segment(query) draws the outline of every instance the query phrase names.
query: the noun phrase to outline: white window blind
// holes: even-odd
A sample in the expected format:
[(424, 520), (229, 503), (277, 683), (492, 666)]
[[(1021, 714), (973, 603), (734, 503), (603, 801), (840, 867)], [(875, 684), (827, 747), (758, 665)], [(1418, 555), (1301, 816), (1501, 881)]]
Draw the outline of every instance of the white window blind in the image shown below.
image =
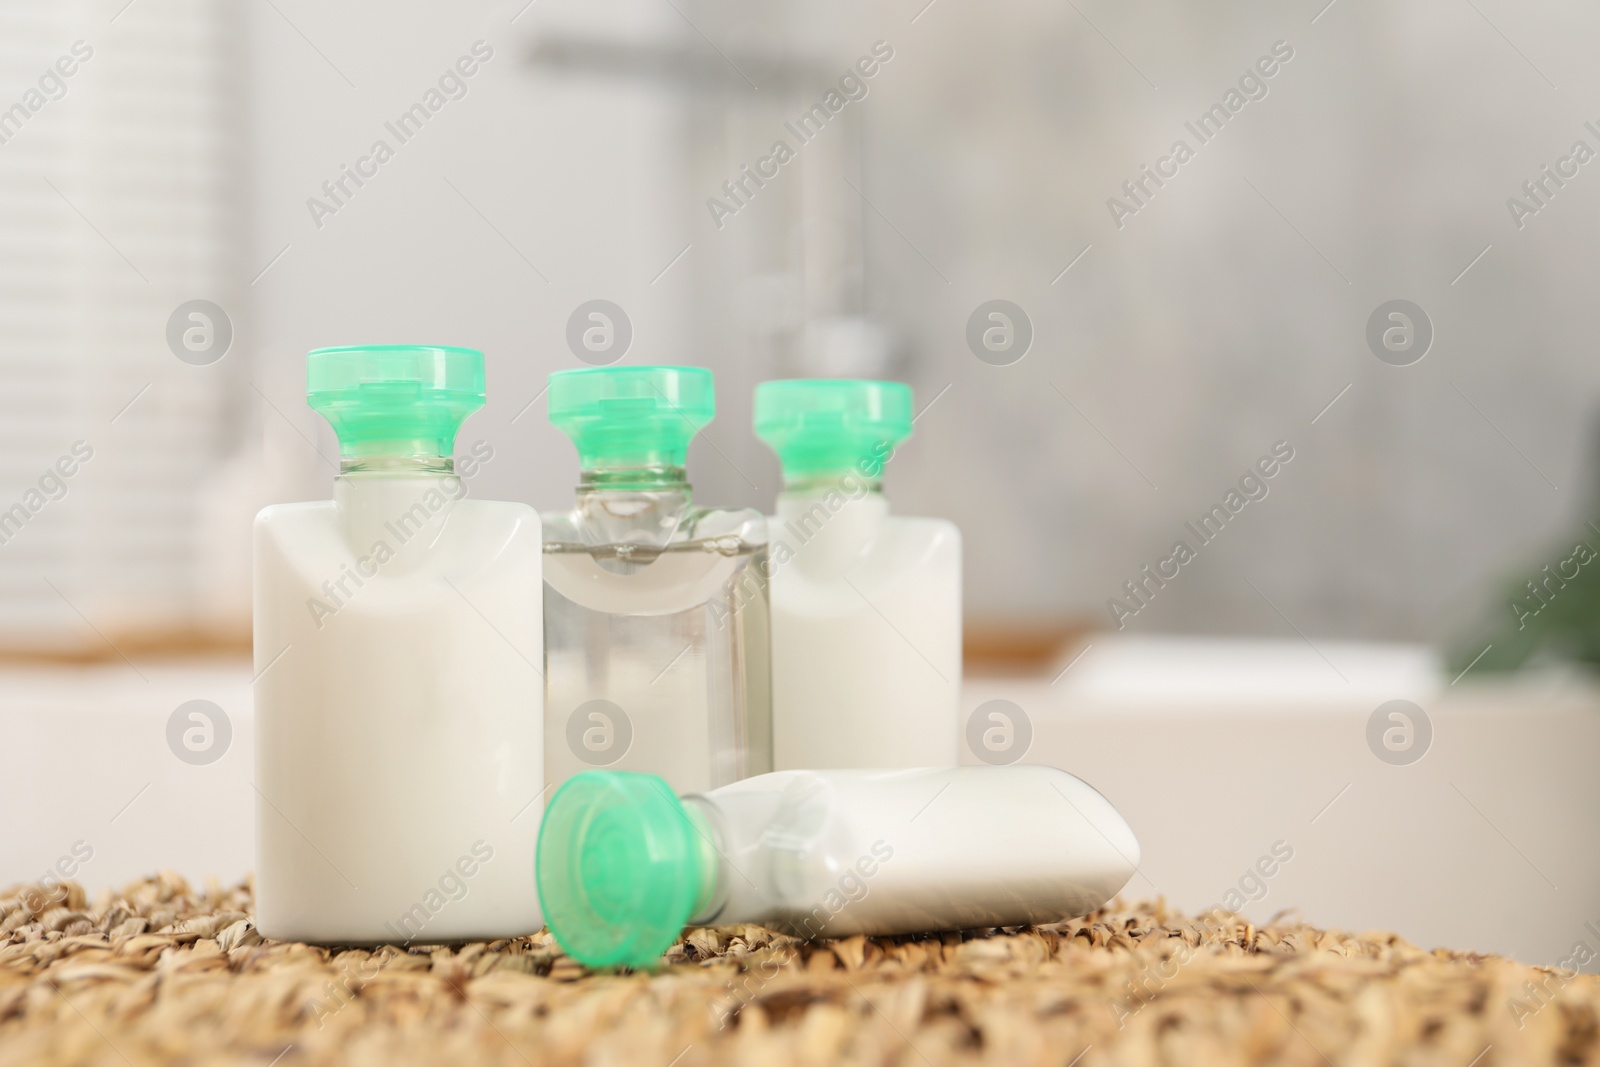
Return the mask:
[(239, 49), (233, 14), (213, 0), (113, 0), (72, 3), (14, 2), (0, 5), (0, 517), (0, 652), (90, 652), (183, 638), (198, 626), (201, 508), (221, 462), (242, 432), (247, 384), (239, 338), (223, 360), (205, 367), (183, 363), (166, 346), (166, 319), (182, 302), (203, 297), (239, 316), (239, 163), (243, 147), (235, 74)]

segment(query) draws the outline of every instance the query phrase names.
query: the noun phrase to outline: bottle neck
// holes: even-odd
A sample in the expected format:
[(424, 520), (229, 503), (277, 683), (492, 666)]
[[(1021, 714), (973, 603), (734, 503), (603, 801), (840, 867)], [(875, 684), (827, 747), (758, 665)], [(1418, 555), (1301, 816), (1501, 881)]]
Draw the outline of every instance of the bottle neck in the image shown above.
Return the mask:
[(868, 477), (853, 468), (830, 472), (809, 472), (799, 475), (785, 477), (783, 493), (795, 496), (818, 496), (834, 491), (842, 492), (851, 498), (869, 494), (882, 495), (882, 476)]
[(690, 925), (707, 925), (723, 911), (728, 899), (727, 880), (722, 869), (728, 844), (722, 812), (710, 798), (694, 794), (680, 797), (694, 833), (699, 856), (702, 879), (695, 904), (688, 921)]
[(790, 480), (776, 499), (775, 516), (778, 521), (776, 535), (786, 541), (795, 554), (792, 566), (818, 580), (838, 579), (852, 570), (881, 533), (890, 515), (889, 503), (881, 490), (881, 483), (853, 474), (843, 477)]
[(349, 548), (358, 556), (372, 552), (383, 559), (385, 573), (402, 574), (421, 564), (425, 554), (414, 546), (436, 544), (454, 510), (467, 493), (467, 483), (454, 472), (452, 459), (446, 455), (412, 456), (348, 456), (334, 480), (333, 498)]
[(359, 454), (341, 457), (339, 477), (357, 474), (412, 475), (435, 477), (454, 474), (453, 457), (446, 455), (422, 454)]
[(584, 469), (581, 473), (577, 492), (581, 495), (601, 492), (648, 493), (667, 493), (678, 492), (687, 496), (691, 489), (682, 466), (643, 466), (641, 467)]

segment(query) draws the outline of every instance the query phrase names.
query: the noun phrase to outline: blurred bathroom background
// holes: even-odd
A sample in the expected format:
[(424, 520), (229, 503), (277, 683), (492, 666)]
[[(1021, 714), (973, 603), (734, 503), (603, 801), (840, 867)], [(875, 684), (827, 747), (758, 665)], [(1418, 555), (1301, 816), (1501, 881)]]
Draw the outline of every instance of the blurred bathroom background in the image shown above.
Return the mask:
[[(110, 653), (106, 643), (241, 642), (248, 631), (248, 517), (264, 503), (326, 494), (333, 438), (303, 402), (303, 353), (313, 346), (371, 340), (448, 340), (488, 352), (491, 399), (464, 432), (496, 449), (475, 491), (555, 507), (569, 494), (575, 456), (536, 400), (548, 371), (580, 364), (566, 342), (567, 318), (585, 300), (612, 300), (632, 324), (627, 362), (696, 362), (717, 371), (721, 414), (692, 453), (694, 484), (705, 501), (767, 506), (777, 486), (776, 463), (749, 431), (749, 389), (770, 375), (880, 374), (910, 381), (925, 409), (887, 479), (897, 509), (951, 517), (966, 532), (967, 610), (982, 648), (1113, 624), (1108, 604), (1280, 440), (1293, 446), (1294, 462), (1127, 627), (1147, 632), (1246, 633), (1434, 641), (1500, 601), (1499, 590), (1566, 556), (1596, 477), (1590, 454), (1600, 368), (1591, 347), (1599, 200), (1580, 171), (1519, 229), (1505, 201), (1588, 133), (1586, 37), (1600, 27), (1600, 11), (1565, 0), (1527, 11), (1491, 3), (1036, 3), (708, 3), (701, 0), (308, 6), (287, 0), (19, 0), (0, 11), (0, 105), (20, 100), (78, 39), (94, 56), (0, 146), (0, 356), (7, 373), (0, 506), (11, 506), (78, 439), (96, 456), (0, 553), (0, 637), (9, 649)], [(1409, 367), (1381, 363), (1365, 340), (1368, 315), (1392, 298), (1416, 302), (1433, 323), (1431, 351)], [(231, 350), (209, 366), (176, 360), (165, 337), (169, 314), (192, 298), (216, 302), (232, 322)], [(989, 299), (1013, 301), (1032, 323), (1030, 350), (1010, 366), (980, 362), (965, 339), (968, 316)], [(881, 40), (893, 54), (812, 142), (788, 130)], [(480, 40), (493, 54), (404, 145), (386, 130)], [(1212, 142), (1187, 129), (1281, 41), (1292, 53)], [(1119, 226), (1106, 202), (1182, 138), (1196, 153)], [(706, 204), (784, 139), (796, 154), (733, 215)], [(322, 189), (383, 139), (396, 150), (340, 207)]]
[[(545, 376), (583, 363), (569, 337), (589, 301), (611, 301), (626, 363), (699, 363), (717, 372), (719, 416), (691, 449), (691, 480), (703, 502), (771, 507), (778, 465), (749, 429), (751, 389), (769, 376), (885, 376), (913, 384), (921, 414), (885, 478), (896, 511), (948, 517), (964, 530), (969, 675), (1038, 676), (1031, 700), (1087, 700), (1142, 677), (1228, 704), (1250, 677), (1277, 709), (1336, 687), (1357, 725), (1322, 734), (1274, 719), (1282, 767), (1348, 733), (1362, 766), (1384, 775), (1359, 733), (1380, 700), (1445, 692), (1504, 631), (1552, 596), (1586, 626), (1579, 590), (1543, 584), (1595, 530), (1600, 362), (1593, 353), (1600, 136), (1599, 9), (1571, 0), (1522, 7), (1505, 0), (1227, 0), (806, 1), (542, 0), (450, 3), (278, 0), (7, 0), (0, 15), (0, 652), (18, 663), (91, 661), (100, 702), (124, 686), (160, 712), (211, 685), (248, 708), (248, 671), (189, 680), (161, 673), (172, 654), (241, 656), (249, 641), (249, 520), (265, 503), (327, 497), (338, 454), (330, 431), (303, 402), (306, 349), (369, 341), (459, 343), (488, 353), (489, 399), (459, 442), (493, 446), (472, 493), (562, 507), (576, 478), (574, 449), (545, 419)], [(1502, 811), (1459, 774), (1433, 783), (1475, 849), (1506, 860), (1489, 902), (1566, 884), (1572, 905), (1535, 938), (1486, 933), (1486, 947), (1557, 959), (1580, 914), (1600, 915), (1600, 867), (1581, 855), (1565, 875), (1514, 832), (1536, 875), (1504, 849), (1507, 826), (1555, 833), (1551, 810), (1600, 809), (1585, 792)], [(1373, 883), (1334, 897), (1302, 866), (1308, 918), (1429, 923), (1433, 852), (1397, 842), (1385, 859), (1414, 872), (1411, 912), (1384, 911), (1406, 885)], [(1137, 822), (1153, 872), (1218, 893), (1272, 838), (1163, 851)], [(1222, 786), (1109, 767), (1099, 782), (1126, 812), (1149, 789), (1151, 818)], [(1530, 777), (1552, 750), (1591, 755), (1600, 702), (1563, 690), (1581, 709), (1523, 753)], [(1328, 872), (1361, 869), (1365, 835), (1394, 808), (1374, 799), (1368, 820), (1319, 851)], [(75, 830), (42, 830), (4, 856), (0, 879), (54, 858)], [(1062, 737), (1144, 749), (1164, 734), (1158, 718)], [(9, 723), (48, 750), (32, 697), (13, 672)], [(1134, 636), (1155, 653), (1094, 659), (1053, 689), (1082, 648)], [(1273, 656), (1304, 656), (1310, 683), (1274, 690), (1259, 673)], [(1329, 768), (1297, 802), (1330, 834), (1319, 806), (1351, 775)], [(1214, 816), (1250, 819), (1262, 800), (1241, 792)], [(1476, 742), (1485, 767), (1512, 756), (1491, 730)], [(1219, 505), (1229, 519), (1212, 541), (1190, 531)], [(1002, 352), (974, 342), (990, 327), (1012, 331)], [(1180, 538), (1196, 553), (1155, 582)], [(1469, 901), (1439, 938), (1475, 928)]]

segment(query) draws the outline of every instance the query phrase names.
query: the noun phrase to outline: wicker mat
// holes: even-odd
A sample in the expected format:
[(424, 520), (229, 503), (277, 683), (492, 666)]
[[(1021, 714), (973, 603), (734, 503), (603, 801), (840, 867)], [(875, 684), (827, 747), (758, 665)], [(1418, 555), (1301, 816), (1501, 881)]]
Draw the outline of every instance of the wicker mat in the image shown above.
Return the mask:
[(802, 942), (753, 927), (693, 930), (656, 973), (590, 974), (561, 953), (548, 936), (458, 946), (336, 950), (261, 940), (250, 923), (250, 886), (196, 890), (166, 873), (88, 902), (80, 888), (13, 887), (0, 902), (0, 1064), (397, 1064), (577, 1064), (684, 1067), (700, 1064), (1177, 1064), (1437, 1064), (1452, 1067), (1595, 1061), (1600, 979), (1527, 967), (1501, 958), (1419, 949), (1394, 935), (1327, 932), (1291, 920), (1259, 928), (1219, 912), (1201, 923), (1155, 905), (1112, 906), (1084, 919), (1043, 927), (910, 938)]

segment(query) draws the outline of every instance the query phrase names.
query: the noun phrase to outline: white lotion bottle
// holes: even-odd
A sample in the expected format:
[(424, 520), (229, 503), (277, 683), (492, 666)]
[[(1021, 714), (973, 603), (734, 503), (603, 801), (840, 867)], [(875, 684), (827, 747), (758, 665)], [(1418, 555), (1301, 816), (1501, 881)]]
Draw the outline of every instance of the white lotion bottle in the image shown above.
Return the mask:
[(912, 428), (912, 392), (905, 384), (884, 381), (805, 379), (763, 382), (755, 393), (755, 432), (779, 454), (785, 483), (769, 526), (772, 542), (770, 566), (774, 761), (775, 769), (955, 766), (959, 761), (961, 658), (961, 536), (948, 520), (893, 516), (880, 486), (884, 465)]
[(521, 503), (468, 500), (451, 458), (459, 423), (484, 404), (483, 356), (475, 350), (426, 346), (317, 349), (308, 356), (309, 401), (339, 432), (341, 459), (333, 500), (272, 506), (259, 513), (254, 530), (254, 622), (257, 820), (256, 923), (264, 937), (324, 943), (440, 942), (516, 936), (541, 927), (532, 871), (542, 788), (542, 689), (541, 528), (536, 511)]
[(546, 919), (564, 950), (589, 966), (648, 966), (677, 939), (684, 925), (757, 923), (802, 937), (897, 934), (1053, 922), (1089, 913), (1118, 893), (1138, 866), (1141, 851), (1131, 828), (1104, 797), (1073, 775), (1044, 765), (898, 770), (778, 771), (679, 799), (658, 776), (598, 770), (575, 775), (550, 801), (538, 844), (538, 884)]

